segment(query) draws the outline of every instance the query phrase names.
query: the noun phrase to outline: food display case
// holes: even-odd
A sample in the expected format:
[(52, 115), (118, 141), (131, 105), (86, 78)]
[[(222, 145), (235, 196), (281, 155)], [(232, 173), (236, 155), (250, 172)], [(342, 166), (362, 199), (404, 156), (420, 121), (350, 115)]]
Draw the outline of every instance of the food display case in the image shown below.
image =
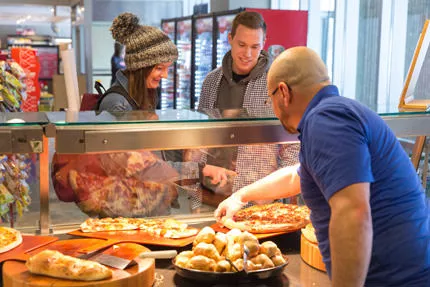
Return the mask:
[[(82, 176), (107, 177), (99, 182), (112, 184), (115, 179), (123, 183), (133, 170), (127, 164), (136, 162), (131, 155), (143, 156), (144, 161), (156, 163), (152, 172), (143, 175), (138, 173), (142, 181), (157, 180), (163, 185), (167, 179), (175, 178), (175, 199), (170, 201), (166, 212), (161, 211), (162, 202), (156, 209), (157, 213), (149, 215), (159, 218), (172, 218), (199, 228), (213, 224), (214, 198), (223, 196), (219, 194), (204, 193), (196, 187), (196, 168), (199, 155), (211, 147), (220, 147), (296, 143), (297, 136), (286, 133), (279, 121), (270, 114), (241, 111), (242, 117), (223, 116), (216, 110), (201, 112), (186, 110), (161, 110), (154, 113), (143, 112), (113, 113), (103, 112), (99, 114), (92, 112), (57, 112), (16, 114), (12, 113), (1, 114), (0, 123), (0, 153), (8, 154), (27, 153), (36, 155), (34, 181), (29, 183), (31, 191), (32, 204), (22, 217), (16, 217), (15, 228), (24, 232), (34, 234), (65, 236), (65, 233), (78, 229), (80, 224), (89, 217), (92, 211), (74, 200), (66, 199), (66, 194), (62, 194), (62, 201), (53, 185), (56, 181), (60, 182), (63, 175), (68, 181), (73, 176)], [(275, 282), (279, 286), (286, 286), (294, 281), (303, 284), (313, 284), (317, 282), (319, 286), (330, 286), (327, 275), (309, 266), (301, 260), (298, 251), (300, 233), (291, 233), (269, 239), (276, 242), (289, 255), (289, 262), (284, 272), (285, 277), (268, 280), (267, 284)], [(430, 113), (398, 113), (381, 115), (398, 137), (426, 136), (430, 134)], [(178, 276), (172, 268), (170, 261), (156, 265), (156, 272), (163, 275), (165, 284), (180, 286), (199, 286)], [(192, 151), (188, 155), (184, 152), (183, 162), (166, 164), (163, 160), (163, 151), (172, 150)], [(105, 167), (104, 172), (108, 169), (117, 171), (118, 175), (101, 175), (94, 167), (94, 158)], [(86, 185), (101, 189), (102, 185), (95, 185), (91, 178), (87, 177)], [(199, 208), (193, 208), (194, 201), (201, 201)], [(151, 246), (152, 250), (162, 249), (166, 247)], [(10, 226), (10, 222), (2, 222), (0, 226)], [(166, 193), (171, 189), (159, 189)], [(121, 197), (114, 201), (124, 201)], [(60, 161), (63, 156), (67, 161)]]
[[(201, 152), (210, 147), (226, 147), (231, 146), (297, 142), (297, 136), (286, 133), (278, 120), (266, 112), (267, 116), (262, 113), (257, 117), (252, 117), (246, 112), (244, 117), (223, 118), (219, 112), (213, 111), (199, 112), (187, 110), (161, 110), (154, 114), (136, 111), (121, 114), (85, 112), (11, 113), (1, 113), (1, 134), (0, 149), (1, 154), (31, 153), (49, 158), (50, 162), (43, 163), (50, 167), (54, 153), (58, 155), (81, 155), (145, 150), (153, 152), (162, 159), (164, 150), (183, 150)], [(400, 138), (430, 135), (430, 113), (404, 113), (384, 114), (383, 118)], [(57, 220), (55, 215), (45, 214), (51, 210), (41, 209), (40, 226), (35, 225), (31, 227), (36, 232), (48, 233), (68, 225), (72, 226), (81, 222), (86, 215), (82, 214), (72, 220), (73, 216), (66, 216), (71, 220), (65, 221)], [(212, 220), (213, 207), (207, 209), (207, 213), (192, 214), (188, 210), (172, 214), (192, 220), (205, 218)], [(41, 176), (49, 176), (49, 173), (43, 174), (37, 173), (32, 187), (39, 187), (39, 182), (51, 180)], [(66, 212), (65, 207), (74, 204), (60, 203), (59, 212)], [(57, 199), (51, 187), (50, 203)], [(42, 195), (42, 191), (32, 192), (32, 197)], [(184, 157), (184, 161), (197, 160), (192, 156)], [(37, 169), (43, 169), (48, 167), (41, 167), (37, 158)], [(181, 202), (187, 201), (188, 197), (180, 198)], [(48, 227), (41, 231), (41, 226)], [(21, 227), (18, 219), (17, 226)]]

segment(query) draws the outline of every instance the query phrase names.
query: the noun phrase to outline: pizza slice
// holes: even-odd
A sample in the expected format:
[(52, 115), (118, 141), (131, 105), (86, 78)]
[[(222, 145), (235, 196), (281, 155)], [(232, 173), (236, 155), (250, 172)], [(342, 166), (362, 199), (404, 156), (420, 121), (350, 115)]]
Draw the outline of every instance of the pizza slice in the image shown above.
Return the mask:
[(13, 249), (18, 246), (22, 243), (22, 238), (21, 234), (18, 230), (6, 227), (0, 227), (0, 253), (4, 253)]
[(89, 218), (80, 225), (80, 229), (84, 232), (89, 232), (110, 231), (133, 230), (138, 229), (138, 225), (134, 222), (126, 218), (119, 217), (117, 218), (111, 218), (107, 217), (109, 218), (104, 218), (100, 219), (96, 218)]
[(108, 279), (112, 277), (112, 270), (96, 262), (77, 258), (65, 255), (57, 251), (49, 250), (44, 250), (29, 258), (26, 263), (26, 266), (31, 273), (72, 280), (88, 281), (92, 281)]
[(70, 170), (68, 176), (70, 186), (74, 192), (75, 196), (76, 203), (83, 212), (90, 216), (99, 216), (103, 212), (104, 208), (104, 203), (108, 192), (115, 183), (116, 179), (111, 177), (102, 176), (94, 173), (82, 173), (75, 170)]

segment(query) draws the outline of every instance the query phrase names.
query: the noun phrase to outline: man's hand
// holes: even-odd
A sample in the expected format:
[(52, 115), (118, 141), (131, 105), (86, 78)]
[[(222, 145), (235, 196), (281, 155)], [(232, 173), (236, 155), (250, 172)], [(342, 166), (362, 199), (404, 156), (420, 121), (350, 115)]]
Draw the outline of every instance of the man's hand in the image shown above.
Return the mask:
[(227, 170), (224, 168), (216, 166), (211, 165), (207, 165), (203, 168), (202, 172), (203, 176), (212, 178), (211, 183), (215, 185), (217, 184), (221, 187), (222, 187), (226, 184), (228, 179), (227, 174)]
[(247, 204), (247, 203), (242, 201), (237, 193), (235, 193), (220, 203), (217, 209), (215, 210), (214, 215), (217, 221), (220, 222), (222, 217), (232, 218), (234, 214)]

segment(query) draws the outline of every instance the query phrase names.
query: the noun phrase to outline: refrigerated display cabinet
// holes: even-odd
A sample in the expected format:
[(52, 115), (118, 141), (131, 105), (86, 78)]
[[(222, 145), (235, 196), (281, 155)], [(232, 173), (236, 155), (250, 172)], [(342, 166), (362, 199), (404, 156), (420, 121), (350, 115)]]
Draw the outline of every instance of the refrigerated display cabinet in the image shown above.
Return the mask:
[[(167, 79), (162, 79), (161, 84), (161, 99), (160, 97), (161, 105), (161, 109), (173, 109), (175, 106), (175, 85), (176, 71), (175, 67), (176, 63), (173, 63), (168, 69), (168, 75)], [(170, 39), (175, 43), (176, 41), (176, 25), (175, 21), (171, 20), (167, 20), (162, 22), (162, 31), (167, 34)]]
[(217, 28), (216, 33), (216, 68), (221, 66), (224, 55), (229, 51), (231, 47), (228, 40), (228, 35), (231, 30), (233, 20), (237, 14), (231, 14), (229, 15), (220, 15), (216, 17)]
[(203, 82), (207, 75), (213, 68), (213, 15), (207, 15), (196, 17), (193, 26), (194, 31), (194, 35), (193, 72), (194, 77), (193, 88), (194, 88), (192, 94), (194, 95), (193, 100), (193, 104), (192, 108), (197, 109), (202, 86)]
[(191, 87), (192, 75), (191, 71), (192, 67), (192, 17), (180, 19), (177, 22), (176, 39), (176, 43), (178, 50), (179, 57), (176, 63), (176, 109), (190, 109), (191, 103)]

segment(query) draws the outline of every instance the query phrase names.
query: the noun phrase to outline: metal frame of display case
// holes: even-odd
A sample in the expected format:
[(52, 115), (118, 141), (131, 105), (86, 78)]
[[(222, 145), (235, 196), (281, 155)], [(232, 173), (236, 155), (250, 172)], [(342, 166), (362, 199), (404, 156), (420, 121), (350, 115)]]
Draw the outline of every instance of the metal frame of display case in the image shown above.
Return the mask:
[(180, 123), (158, 123), (132, 124), (60, 126), (56, 127), (56, 152), (70, 154), (144, 149), (153, 150), (185, 149), (207, 147), (229, 146), (247, 144), (262, 144), (292, 142), (298, 141), (297, 136), (286, 133), (278, 120), (267, 120), (263, 121), (253, 120), (245, 121), (198, 122)]

